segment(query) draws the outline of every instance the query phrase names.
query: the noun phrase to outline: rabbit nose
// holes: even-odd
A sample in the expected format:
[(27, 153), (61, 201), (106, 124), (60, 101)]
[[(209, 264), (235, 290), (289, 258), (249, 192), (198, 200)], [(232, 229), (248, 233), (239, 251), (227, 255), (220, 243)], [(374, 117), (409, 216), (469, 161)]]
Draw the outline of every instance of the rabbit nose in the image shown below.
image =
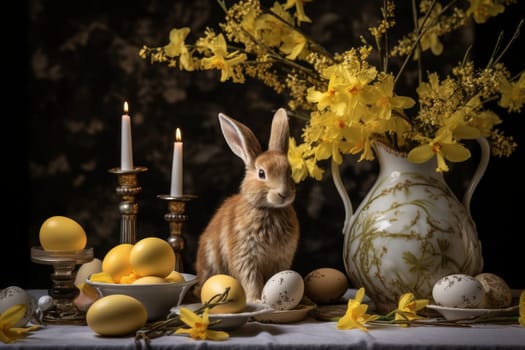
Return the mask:
[(278, 192), (278, 196), (282, 199), (287, 199), (285, 198), (289, 197), (290, 193), (289, 191), (285, 191), (283, 192)]

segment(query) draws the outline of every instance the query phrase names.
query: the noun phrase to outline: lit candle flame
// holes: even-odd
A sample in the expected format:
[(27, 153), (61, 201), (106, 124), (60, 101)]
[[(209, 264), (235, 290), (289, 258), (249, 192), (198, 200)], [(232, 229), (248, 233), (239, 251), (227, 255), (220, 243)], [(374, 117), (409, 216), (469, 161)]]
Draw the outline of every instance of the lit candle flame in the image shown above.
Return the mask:
[(124, 108), (123, 106), (124, 113), (128, 114), (127, 113), (129, 112), (128, 102), (126, 100), (124, 103)]
[(179, 142), (182, 140), (181, 133), (180, 129), (178, 127), (175, 132), (175, 139), (178, 143)]

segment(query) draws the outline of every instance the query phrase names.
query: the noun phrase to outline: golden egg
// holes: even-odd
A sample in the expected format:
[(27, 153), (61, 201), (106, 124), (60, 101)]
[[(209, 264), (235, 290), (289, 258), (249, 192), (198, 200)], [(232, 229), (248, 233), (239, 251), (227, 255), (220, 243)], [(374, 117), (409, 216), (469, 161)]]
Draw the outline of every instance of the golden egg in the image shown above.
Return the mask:
[(132, 284), (156, 284), (167, 283), (167, 282), (164, 278), (156, 276), (143, 276), (145, 277), (141, 277), (132, 282)]
[(177, 271), (174, 270), (169, 273), (164, 279), (169, 282), (184, 282), (185, 280), (184, 276), (180, 273)]
[(216, 274), (207, 279), (203, 284), (201, 290), (201, 301), (203, 304), (211, 300), (216, 295), (224, 293), (229, 286), (230, 289), (227, 296), (228, 302), (208, 309), (210, 314), (227, 313), (238, 313), (244, 311), (246, 307), (246, 296), (245, 291), (239, 281), (230, 275), (222, 274)]
[(89, 276), (89, 280), (94, 282), (109, 283), (115, 283), (115, 282), (109, 273), (105, 272), (96, 272), (98, 273), (94, 273)]
[(333, 268), (318, 268), (307, 274), (304, 279), (305, 287), (305, 295), (309, 297), (313, 302), (321, 304), (325, 304), (338, 302), (341, 297), (342, 297), (349, 287), (347, 276), (342, 272)]
[(130, 274), (133, 272), (130, 262), (130, 254), (134, 244), (126, 243), (122, 243), (115, 246), (108, 251), (104, 257), (102, 261), (102, 272), (110, 275), (115, 283), (120, 283), (121, 278)]
[(164, 278), (166, 276), (175, 269), (176, 258), (173, 249), (167, 241), (156, 237), (147, 237), (135, 243), (130, 253), (129, 259), (132, 269), (140, 276), (156, 276)]
[(101, 298), (95, 301), (89, 308), (86, 314), (86, 321), (88, 326), (96, 333), (103, 336), (119, 336), (130, 335), (144, 326), (147, 320), (147, 312), (145, 306), (139, 301), (131, 296), (120, 294), (113, 294)]
[(87, 236), (81, 225), (73, 219), (63, 216), (52, 216), (45, 220), (43, 224), (41, 225), (39, 233), (39, 238), (42, 248), (47, 251), (75, 251), (85, 249), (87, 242)]

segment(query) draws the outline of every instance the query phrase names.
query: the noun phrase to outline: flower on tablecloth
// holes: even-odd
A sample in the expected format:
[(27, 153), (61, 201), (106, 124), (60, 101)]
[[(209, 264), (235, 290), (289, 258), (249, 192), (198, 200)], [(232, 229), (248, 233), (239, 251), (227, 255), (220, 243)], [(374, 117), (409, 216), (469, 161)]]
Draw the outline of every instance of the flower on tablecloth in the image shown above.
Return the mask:
[(346, 312), (337, 322), (337, 329), (352, 329), (356, 328), (360, 329), (364, 331), (368, 331), (365, 323), (379, 319), (379, 315), (366, 314), (368, 305), (362, 303), (365, 293), (364, 287), (357, 290), (357, 291), (354, 299), (349, 299)]
[(28, 335), (31, 331), (39, 329), (41, 327), (38, 325), (33, 325), (26, 327), (14, 327), (24, 315), (26, 311), (27, 306), (23, 304), (18, 304), (7, 308), (4, 312), (0, 314), (0, 340), (4, 343), (11, 343), (15, 342), (19, 339), (24, 337)]
[[(425, 319), (425, 317), (417, 315), (417, 311), (423, 310), (429, 303), (429, 300), (425, 299), (419, 299), (415, 300), (415, 297), (413, 293), (405, 293), (400, 297), (397, 309), (392, 312), (395, 313), (395, 321), (410, 321), (420, 319)], [(407, 327), (410, 323), (401, 323), (400, 326)]]
[(187, 308), (181, 306), (180, 311), (180, 319), (187, 325), (191, 328), (180, 328), (175, 331), (175, 334), (189, 334), (193, 339), (202, 340), (225, 340), (229, 338), (229, 333), (222, 331), (217, 331), (208, 329), (209, 323), (208, 312), (208, 308), (205, 308), (203, 312), (201, 317)]

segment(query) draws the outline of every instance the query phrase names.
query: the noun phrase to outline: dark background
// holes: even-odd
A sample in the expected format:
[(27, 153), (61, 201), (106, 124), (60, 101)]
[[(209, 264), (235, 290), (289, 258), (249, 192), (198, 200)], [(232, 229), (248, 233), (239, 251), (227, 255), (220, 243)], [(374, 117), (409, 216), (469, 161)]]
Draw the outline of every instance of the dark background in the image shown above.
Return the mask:
[[(14, 78), (3, 82), (8, 90), (4, 98), (3, 128), (7, 198), (4, 202), (0, 286), (18, 285), (24, 288), (48, 288), (51, 268), (30, 262), (30, 247), (37, 245), (40, 225), (50, 216), (61, 215), (73, 218), (83, 226), (97, 257), (101, 259), (110, 248), (119, 243), (119, 200), (115, 192), (117, 178), (107, 170), (120, 165), (120, 119), (124, 99), (130, 102), (135, 165), (149, 168), (138, 177), (143, 191), (137, 198), (140, 206), (137, 227), (138, 239), (148, 236), (168, 237), (168, 225), (163, 218), (167, 204), (156, 196), (169, 193), (173, 135), (175, 127), (182, 128), (184, 143), (184, 191), (198, 197), (188, 204), (189, 222), (184, 226), (186, 243), (184, 262), (186, 272), (192, 272), (198, 236), (221, 201), (238, 189), (243, 172), (243, 164), (228, 148), (219, 129), (217, 114), (223, 112), (249, 125), (266, 145), (272, 112), (286, 103), (285, 96), (278, 96), (256, 80), (244, 84), (220, 83), (216, 72), (183, 72), (160, 65), (151, 65), (137, 57), (141, 45), (158, 46), (166, 44), (171, 27), (190, 26), (197, 36), (208, 26), (215, 27), (222, 18), (221, 10), (213, 0), (178, 1), (174, 0), (102, 1), (31, 0), (20, 7), (21, 21), (3, 31), (7, 40), (14, 42), (4, 48), (5, 74)], [(524, 186), (522, 172), (525, 142), (523, 115), (506, 117), (502, 129), (515, 137), (519, 149), (508, 159), (492, 158), (487, 171), (473, 196), (471, 209), (483, 247), (485, 271), (498, 274), (514, 288), (525, 288), (523, 273), (523, 214)], [(292, 268), (304, 275), (315, 268), (334, 267), (344, 271), (342, 260), (343, 238), (341, 234), (344, 211), (330, 177), (327, 173), (323, 181), (307, 180), (298, 185), (295, 205), (301, 222), (301, 240)], [(323, 1), (308, 3), (305, 9), (314, 22), (304, 28), (331, 51), (342, 50), (356, 44), (378, 12), (373, 2)], [(507, 39), (524, 13), (523, 1), (504, 14), (504, 18), (490, 19), (486, 25), (454, 37), (455, 44), (466, 38), (473, 37), (475, 61), (486, 62), (498, 34), (503, 29)], [(356, 159), (348, 156), (343, 167), (343, 174), (355, 208), (375, 179), (377, 164), (373, 162), (356, 163)], [(472, 165), (453, 170), (447, 176), (459, 197)], [(522, 67), (523, 38), (519, 39), (507, 57), (506, 63), (517, 73)], [(292, 133), (298, 140), (303, 123), (291, 118)], [(452, 63), (462, 58), (461, 52), (446, 52), (456, 57)]]

